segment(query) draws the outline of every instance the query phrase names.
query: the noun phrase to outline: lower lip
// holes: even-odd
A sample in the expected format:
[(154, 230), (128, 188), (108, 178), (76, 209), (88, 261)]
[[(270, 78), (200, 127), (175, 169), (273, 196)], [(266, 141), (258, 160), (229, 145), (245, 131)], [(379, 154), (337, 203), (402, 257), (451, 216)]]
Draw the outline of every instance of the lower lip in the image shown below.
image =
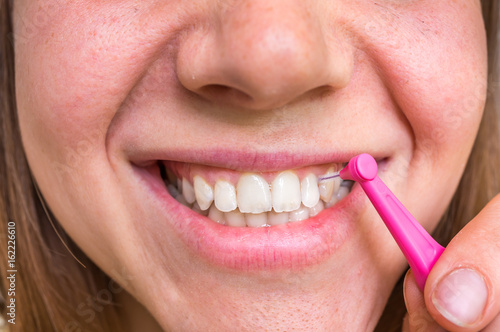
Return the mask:
[(152, 192), (157, 198), (166, 220), (170, 222), (188, 248), (197, 255), (203, 258), (213, 265), (241, 271), (285, 270), (299, 270), (323, 262), (329, 258), (346, 242), (353, 232), (355, 227), (354, 221), (361, 210), (364, 199), (364, 195), (360, 186), (356, 185), (352, 188), (350, 194), (332, 207), (324, 210), (316, 216), (306, 220), (273, 227), (253, 228), (246, 227), (240, 228), (221, 225), (195, 212), (179, 203), (169, 195), (161, 179), (141, 167), (134, 167), (136, 174), (143, 178)]

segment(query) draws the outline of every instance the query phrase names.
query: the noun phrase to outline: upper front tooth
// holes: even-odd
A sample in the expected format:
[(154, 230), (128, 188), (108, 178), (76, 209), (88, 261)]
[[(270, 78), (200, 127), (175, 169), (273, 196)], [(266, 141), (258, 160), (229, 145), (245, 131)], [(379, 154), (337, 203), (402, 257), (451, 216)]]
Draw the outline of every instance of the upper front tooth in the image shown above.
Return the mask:
[(312, 217), (313, 217), (320, 213), (324, 208), (324, 204), (322, 200), (319, 200), (316, 206), (309, 208), (309, 216)]
[(222, 180), (218, 180), (215, 185), (214, 190), (214, 201), (215, 205), (220, 211), (225, 212), (229, 212), (234, 210), (237, 208), (237, 204), (235, 188), (232, 184), (226, 181)]
[(198, 203), (201, 210), (207, 210), (210, 206), (213, 200), (213, 190), (211, 186), (200, 176), (195, 176), (193, 180), (194, 184), (194, 188), (196, 200)]
[(260, 213), (270, 211), (272, 207), (271, 194), (267, 181), (259, 175), (251, 174), (245, 174), (240, 177), (237, 186), (237, 201), (240, 211), (244, 213)]
[(180, 195), (179, 191), (178, 190), (174, 185), (170, 184), (168, 184), (167, 187), (167, 189), (170, 195), (174, 198), (175, 198)]
[(303, 206), (300, 207), (300, 208), (294, 211), (289, 213), (289, 221), (292, 222), (297, 221), (301, 221), (306, 219), (309, 218), (309, 209)]
[(348, 187), (345, 187), (341, 186), (337, 194), (337, 198), (338, 200), (342, 200), (344, 198), (349, 194), (350, 190)]
[(300, 183), (298, 178), (296, 174), (290, 171), (284, 171), (277, 176), (272, 183), (272, 198), (274, 211), (279, 212), (288, 212), (293, 211), (299, 208), (301, 204), (301, 196)]
[(308, 174), (301, 182), (301, 188), (302, 202), (304, 206), (311, 208), (317, 205), (320, 197), (317, 178), (314, 174)]

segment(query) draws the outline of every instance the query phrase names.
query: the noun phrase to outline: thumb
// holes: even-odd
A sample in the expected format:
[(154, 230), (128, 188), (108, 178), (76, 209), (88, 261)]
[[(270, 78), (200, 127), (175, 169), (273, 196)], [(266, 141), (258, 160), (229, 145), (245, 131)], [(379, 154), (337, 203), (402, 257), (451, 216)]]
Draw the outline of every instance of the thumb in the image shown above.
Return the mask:
[(431, 332), (446, 331), (435, 322), (428, 312), (425, 304), (425, 300), (423, 295), (418, 287), (413, 273), (409, 270), (406, 275), (403, 288), (404, 288), (404, 297), (407, 310), (407, 316), (405, 319), (402, 332)]
[(470, 222), (455, 236), (436, 263), (428, 277), (425, 288), (425, 294), (427, 307), (431, 315), (441, 325), (451, 330), (470, 331), (478, 331), (490, 326), (500, 314), (500, 296), (498, 292), (500, 288), (500, 240), (500, 195), (498, 195)]

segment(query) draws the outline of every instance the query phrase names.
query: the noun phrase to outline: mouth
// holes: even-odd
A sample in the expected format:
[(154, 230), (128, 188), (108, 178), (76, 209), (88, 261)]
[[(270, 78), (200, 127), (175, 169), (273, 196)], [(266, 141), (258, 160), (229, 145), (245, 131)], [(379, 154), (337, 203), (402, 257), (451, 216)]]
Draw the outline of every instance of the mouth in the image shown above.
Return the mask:
[(162, 179), (169, 194), (181, 204), (219, 224), (231, 227), (272, 227), (289, 223), (302, 221), (315, 216), (325, 209), (330, 208), (347, 196), (353, 187), (353, 182), (340, 179), (339, 177), (318, 183), (318, 176), (336, 174), (345, 164), (334, 164), (268, 173), (257, 173), (239, 172), (190, 164), (168, 161), (159, 161), (158, 165)]
[[(297, 271), (323, 262), (333, 257), (335, 252), (350, 238), (356, 228), (356, 222), (366, 202), (361, 186), (339, 178), (318, 182), (319, 176), (338, 172), (349, 160), (347, 155), (345, 160), (313, 164), (286, 162), (281, 165), (292, 166), (266, 170), (260, 163), (257, 168), (250, 165), (254, 160), (248, 161), (250, 172), (243, 167), (223, 168), (225, 160), (220, 158), (199, 162), (158, 159), (139, 163), (132, 162), (134, 172), (147, 187), (146, 195), (156, 197), (153, 201), (166, 223), (165, 234), (157, 234), (163, 238), (172, 236), (172, 231), (181, 239), (190, 255), (211, 265), (238, 271)], [(243, 158), (237, 162), (243, 163)]]

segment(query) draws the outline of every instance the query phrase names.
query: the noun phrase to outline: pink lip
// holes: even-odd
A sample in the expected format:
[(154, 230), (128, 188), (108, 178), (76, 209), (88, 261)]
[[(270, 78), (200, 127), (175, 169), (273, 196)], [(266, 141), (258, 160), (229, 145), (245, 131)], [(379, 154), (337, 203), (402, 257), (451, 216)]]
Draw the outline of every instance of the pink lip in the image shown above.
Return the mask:
[(134, 166), (134, 170), (147, 184), (148, 188), (157, 199), (158, 204), (165, 216), (165, 220), (171, 224), (185, 244), (195, 253), (212, 264), (222, 267), (243, 271), (276, 270), (282, 269), (293, 270), (299, 270), (326, 260), (349, 238), (355, 227), (354, 221), (361, 208), (365, 197), (359, 186), (355, 185), (349, 195), (331, 208), (323, 211), (315, 217), (299, 222), (265, 228), (236, 228), (224, 226), (216, 223), (181, 205), (169, 195), (161, 179), (145, 168)]
[[(267, 172), (298, 168), (310, 165), (314, 165), (330, 163), (341, 163), (346, 162), (352, 157), (363, 152), (356, 151), (339, 153), (335, 152), (330, 153), (326, 152), (316, 151), (312, 148), (306, 155), (302, 155), (296, 152), (284, 151), (269, 153), (259, 153), (243, 151), (225, 150), (201, 150), (171, 151), (160, 150), (156, 151), (128, 151), (128, 155), (134, 155), (131, 161), (134, 165), (143, 166), (157, 160), (167, 160), (225, 168), (237, 171), (258, 172)], [(371, 153), (376, 159), (378, 154)]]

